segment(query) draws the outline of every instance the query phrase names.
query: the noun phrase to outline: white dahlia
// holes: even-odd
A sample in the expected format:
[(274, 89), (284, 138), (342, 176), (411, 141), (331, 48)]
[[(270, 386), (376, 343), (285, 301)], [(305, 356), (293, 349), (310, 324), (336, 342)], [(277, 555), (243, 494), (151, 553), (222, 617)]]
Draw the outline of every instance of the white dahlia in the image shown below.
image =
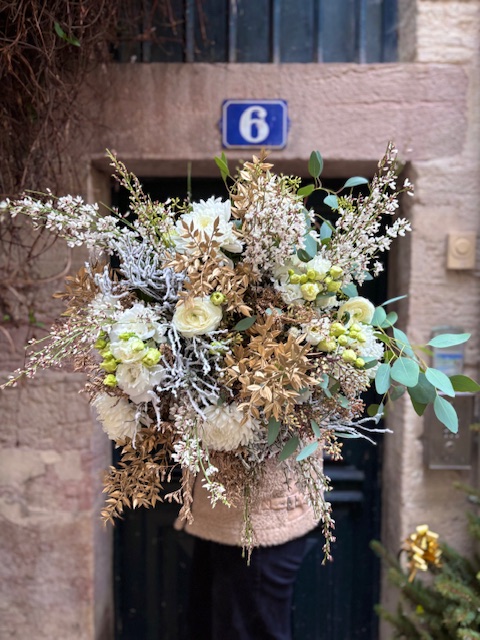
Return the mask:
[(228, 405), (212, 405), (204, 410), (207, 420), (202, 423), (199, 429), (199, 435), (204, 445), (210, 449), (221, 451), (231, 451), (250, 443), (259, 429), (261, 424), (255, 419), (249, 416), (245, 421), (243, 412), (238, 409), (237, 405), (235, 403)]
[(106, 432), (109, 438), (115, 441), (119, 441), (128, 438), (134, 439), (137, 428), (136, 411), (135, 407), (124, 398), (110, 395), (105, 393), (101, 393), (94, 398), (92, 405), (96, 410), (104, 431)]

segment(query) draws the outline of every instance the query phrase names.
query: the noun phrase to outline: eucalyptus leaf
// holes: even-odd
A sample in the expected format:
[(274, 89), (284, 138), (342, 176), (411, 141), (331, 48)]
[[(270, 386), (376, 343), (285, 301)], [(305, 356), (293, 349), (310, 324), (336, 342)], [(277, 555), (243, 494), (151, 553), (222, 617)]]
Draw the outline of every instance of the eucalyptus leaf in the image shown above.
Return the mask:
[(340, 405), (343, 408), (347, 408), (350, 406), (350, 402), (349, 401), (346, 397), (341, 394), (338, 394), (337, 397), (337, 401)]
[(375, 310), (373, 317), (371, 321), (371, 325), (381, 327), (385, 321), (387, 317), (387, 314), (383, 307), (377, 307)]
[(427, 344), (435, 348), (446, 348), (464, 343), (470, 338), (471, 334), (469, 333), (464, 333), (462, 334), (441, 334), (436, 336), (430, 340)]
[(318, 441), (313, 441), (303, 448), (297, 456), (296, 459), (297, 461), (301, 461), (307, 458), (313, 454), (317, 450), (319, 445)]
[(389, 396), (391, 401), (394, 402), (400, 398), (405, 392), (406, 390), (406, 386), (400, 385), (393, 387), (390, 392), (390, 396)]
[(425, 375), (427, 379), (433, 386), (449, 396), (454, 397), (455, 393), (452, 383), (447, 375), (441, 371), (437, 369), (433, 368), (426, 368)]
[(286, 443), (279, 455), (278, 458), (281, 461), (285, 460), (295, 452), (298, 446), (299, 442), (299, 438), (296, 436), (294, 436)]
[(404, 357), (398, 357), (392, 365), (390, 374), (392, 379), (408, 387), (414, 387), (417, 385), (419, 377), (419, 365), (412, 359)]
[(273, 416), (271, 416), (268, 422), (268, 445), (272, 445), (275, 441), (280, 431), (281, 423)]
[[(426, 408), (427, 408), (427, 404), (423, 404), (418, 402), (412, 398), (411, 397), (411, 402), (413, 407), (418, 416), (423, 416), (424, 413)], [(410, 392), (410, 388), (408, 391)]]
[(301, 197), (308, 197), (315, 189), (315, 185), (313, 184), (309, 184), (302, 187), (297, 191), (297, 195)]
[(310, 255), (312, 260), (315, 256), (316, 256), (318, 248), (317, 242), (314, 237), (313, 238), (311, 234), (307, 234), (304, 238), (305, 249), (306, 253)]
[[(389, 312), (391, 313), (388, 313), (384, 321), (381, 326), (384, 328), (389, 327), (394, 325), (398, 319), (398, 314), (394, 312)], [(381, 308), (383, 307), (378, 307)]]
[(351, 283), (342, 288), (341, 291), (349, 298), (358, 296), (358, 291), (355, 285)]
[(308, 166), (308, 170), (310, 175), (314, 178), (318, 178), (323, 170), (323, 160), (321, 155), (319, 151), (312, 151), (309, 159)]
[(340, 383), (337, 381), (335, 381), (329, 389), (332, 394), (338, 393), (338, 392), (340, 388)]
[(417, 385), (408, 389), (408, 392), (411, 398), (418, 403), (425, 404), (432, 403), (437, 395), (435, 387), (428, 381), (424, 373), (420, 372), (418, 381)]
[(377, 392), (381, 395), (386, 393), (390, 387), (391, 382), (390, 375), (391, 366), (387, 363), (382, 363), (379, 367), (376, 373), (375, 380), (375, 387)]
[(371, 404), (367, 409), (367, 413), (370, 417), (383, 416), (385, 408), (383, 401), (379, 404)]
[(338, 200), (337, 196), (333, 195), (328, 195), (323, 201), (326, 205), (333, 209), (338, 209)]
[(328, 374), (324, 373), (322, 373), (318, 381), (318, 385), (322, 388), (326, 388), (328, 387), (329, 379)]
[(400, 350), (406, 355), (411, 357), (415, 357), (414, 351), (410, 344), (409, 340), (405, 333), (394, 326), (393, 331), (393, 335), (395, 339)]
[(406, 298), (409, 297), (406, 295), (402, 295), (390, 299), (382, 303), (381, 306), (386, 306), (390, 304)]
[(372, 404), (367, 407), (367, 415), (371, 417), (375, 417), (378, 414), (379, 404)]
[(363, 369), (366, 370), (370, 369), (377, 365), (378, 364), (378, 360), (374, 358), (367, 358), (366, 360), (365, 358), (365, 363)]
[(342, 188), (343, 189), (360, 185), (367, 184), (369, 183), (369, 180), (363, 177), (357, 176), (348, 179), (345, 183)]
[(303, 249), (298, 249), (296, 254), (299, 260), (306, 263), (307, 262), (308, 262), (313, 258)]
[(475, 381), (467, 376), (463, 375), (453, 375), (455, 376), (450, 376), (450, 380), (455, 391), (458, 392), (476, 393), (476, 392), (480, 391), (480, 385)]
[(250, 328), (255, 322), (258, 316), (254, 315), (253, 316), (244, 318), (238, 322), (237, 323), (233, 328), (236, 331), (244, 331)]
[(437, 395), (437, 396), (434, 402), (434, 412), (439, 421), (443, 424), (453, 433), (458, 433), (458, 417), (456, 412), (451, 403), (441, 396)]
[(321, 226), (320, 229), (320, 239), (323, 240), (330, 238), (332, 235), (333, 230), (332, 226), (328, 221), (324, 221)]
[(315, 436), (318, 438), (322, 437), (321, 436), (321, 430), (319, 426), (316, 422), (315, 420), (311, 419), (311, 426)]

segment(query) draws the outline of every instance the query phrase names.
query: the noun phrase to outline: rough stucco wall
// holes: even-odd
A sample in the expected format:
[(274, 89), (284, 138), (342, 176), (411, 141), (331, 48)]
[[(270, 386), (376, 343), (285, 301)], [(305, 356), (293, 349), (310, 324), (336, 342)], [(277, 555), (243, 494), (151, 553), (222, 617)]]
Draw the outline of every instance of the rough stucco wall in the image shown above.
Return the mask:
[[(121, 157), (142, 170), (184, 175), (188, 158), (193, 161), (193, 171), (217, 171), (211, 158), (222, 150), (219, 126), (222, 101), (227, 98), (282, 98), (288, 101), (291, 125), (286, 149), (271, 153), (272, 160), (297, 165), (303, 172), (313, 144), (319, 148), (327, 161), (326, 169), (336, 171), (338, 163), (368, 161), (375, 164), (383, 153), (388, 140), (394, 138), (404, 160), (418, 160), (460, 154), (466, 133), (465, 108), (467, 78), (462, 68), (445, 65), (300, 65), (296, 64), (270, 65), (267, 71), (264, 65), (151, 64), (118, 66), (105, 71), (111, 83), (112, 99), (103, 104), (106, 126), (97, 138), (92, 151), (102, 159), (105, 147), (114, 148)], [(237, 157), (239, 152), (229, 151), (227, 155)], [(97, 79), (103, 85), (104, 77)]]
[[(479, 1), (449, 2), (433, 0), (416, 2), (415, 11), (415, 60), (427, 69), (439, 63), (447, 63), (451, 70), (463, 69), (468, 79), (467, 101), (462, 116), (466, 118), (466, 129), (460, 147), (429, 159), (416, 159), (409, 170), (416, 185), (416, 193), (409, 212), (414, 230), (409, 256), (396, 255), (397, 279), (395, 289), (402, 293), (408, 285), (409, 301), (402, 304), (403, 320), (413, 341), (420, 343), (428, 341), (432, 326), (449, 324), (462, 327), (473, 335), (466, 351), (465, 369), (468, 374), (478, 378), (479, 343), (478, 324), (480, 289), (478, 265), (475, 271), (452, 271), (446, 269), (446, 245), (448, 232), (479, 231), (478, 203), (480, 195), (480, 110), (479, 61), (480, 5)], [(471, 541), (467, 533), (465, 511), (469, 508), (464, 496), (453, 488), (453, 481), (475, 482), (478, 474), (474, 450), (472, 454), (473, 472), (427, 470), (423, 463), (424, 423), (405, 402), (392, 417), (390, 423), (396, 431), (387, 450), (384, 473), (384, 496), (383, 525), (384, 541), (393, 552), (415, 526), (426, 522), (453, 546), (467, 553), (471, 552)], [(395, 609), (398, 592), (384, 584), (382, 601), (391, 609)], [(391, 628), (382, 624), (381, 638), (391, 637)], [(441, 125), (434, 135), (442, 138), (447, 127)]]
[[(0, 638), (35, 638), (39, 640), (89, 640), (108, 637), (111, 624), (111, 536), (99, 520), (102, 472), (110, 458), (110, 446), (93, 421), (86, 397), (78, 393), (83, 385), (82, 376), (60, 372), (44, 372), (36, 378), (0, 392), (1, 416), (0, 441)], [(62, 288), (64, 279), (55, 277), (70, 260), (72, 273), (83, 263), (84, 257), (80, 252), (68, 252), (60, 241), (36, 263), (32, 278), (38, 282), (28, 293), (29, 308), (34, 312), (36, 321), (48, 327), (63, 309), (63, 304), (52, 299), (52, 293)], [(29, 338), (42, 338), (46, 331), (37, 325), (9, 330), (17, 351), (4, 341), (1, 345), (0, 380), (5, 381), (8, 374), (24, 363), (23, 346)]]

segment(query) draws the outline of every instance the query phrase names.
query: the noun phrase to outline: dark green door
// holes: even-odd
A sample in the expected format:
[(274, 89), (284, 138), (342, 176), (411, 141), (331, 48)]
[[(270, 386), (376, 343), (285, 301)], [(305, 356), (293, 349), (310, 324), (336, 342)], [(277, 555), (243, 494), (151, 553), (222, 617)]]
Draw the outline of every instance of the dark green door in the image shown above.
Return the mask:
[[(378, 637), (377, 622), (372, 606), (379, 600), (379, 565), (369, 547), (369, 540), (379, 537), (380, 523), (380, 465), (381, 441), (375, 446), (365, 441), (346, 440), (344, 447), (343, 461), (335, 463), (325, 461), (325, 473), (331, 478), (334, 489), (329, 495), (336, 524), (336, 542), (333, 549), (334, 561), (323, 565), (322, 534), (319, 529), (311, 532), (312, 547), (303, 564), (297, 582), (293, 613), (294, 640), (374, 640)], [(124, 520), (115, 525), (115, 552), (114, 556), (116, 640), (195, 640), (186, 636), (186, 621), (189, 587), (189, 574), (194, 540), (182, 532), (177, 532), (172, 528), (179, 506), (163, 503), (154, 510), (127, 511)], [(186, 179), (143, 179), (144, 186), (154, 199), (163, 200), (171, 196), (185, 197)], [(198, 180), (192, 179), (192, 200), (205, 199), (212, 195), (225, 197), (225, 187), (220, 180), (206, 179)], [(367, 295), (377, 303), (385, 299), (385, 278)], [(124, 211), (128, 203), (126, 195), (114, 186), (113, 205)], [(331, 188), (338, 188), (343, 182), (332, 181)]]

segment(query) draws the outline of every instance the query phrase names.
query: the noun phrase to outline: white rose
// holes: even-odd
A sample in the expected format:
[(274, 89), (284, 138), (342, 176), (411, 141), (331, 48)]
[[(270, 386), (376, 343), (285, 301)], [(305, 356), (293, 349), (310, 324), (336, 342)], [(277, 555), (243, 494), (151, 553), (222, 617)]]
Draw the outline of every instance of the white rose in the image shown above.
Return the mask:
[(320, 275), (326, 275), (331, 267), (331, 262), (327, 259), (324, 258), (318, 255), (311, 260), (305, 264), (305, 270), (312, 269), (316, 271)]
[(306, 329), (306, 342), (314, 346), (318, 345), (322, 340), (326, 339), (326, 337), (319, 326), (314, 325), (310, 326)]
[(302, 273), (305, 264), (299, 260), (294, 253), (291, 257), (286, 260), (281, 264), (275, 264), (272, 269), (273, 274), (274, 278), (284, 283), (288, 282), (288, 271), (292, 270), (296, 273)]
[(249, 416), (244, 422), (245, 416), (234, 403), (230, 405), (212, 405), (204, 410), (207, 420), (202, 423), (199, 429), (199, 434), (203, 444), (210, 449), (221, 451), (232, 451), (251, 442), (259, 429), (261, 424), (255, 419)]
[(137, 337), (131, 337), (127, 340), (120, 340), (117, 342), (111, 342), (109, 346), (110, 351), (116, 360), (123, 363), (133, 363), (141, 360), (147, 353), (148, 349), (144, 343)]
[(376, 365), (365, 371), (370, 379), (374, 379), (377, 371), (383, 358), (384, 352), (384, 345), (374, 337), (374, 328), (370, 326), (367, 326), (361, 330), (367, 340), (359, 347), (359, 355), (364, 359), (374, 358), (380, 362)]
[(299, 285), (295, 284), (280, 284), (282, 285), (275, 284), (274, 287), (280, 294), (282, 298), (286, 304), (304, 304), (304, 300)]
[(128, 437), (133, 439), (137, 429), (136, 410), (135, 406), (131, 404), (124, 398), (110, 395), (105, 393), (101, 393), (94, 398), (92, 405), (96, 410), (104, 431), (106, 432), (109, 438), (115, 441), (119, 441)]
[(128, 364), (119, 364), (115, 373), (118, 387), (126, 393), (134, 403), (148, 402), (152, 398), (148, 392), (154, 389), (161, 381), (165, 372), (163, 367), (159, 365), (148, 367), (139, 362)]
[(327, 298), (321, 297), (315, 301), (315, 305), (317, 308), (326, 309), (330, 307), (335, 305), (337, 303), (337, 299), (335, 296), (331, 296)]
[(115, 312), (120, 308), (118, 298), (110, 294), (98, 293), (89, 304), (90, 312), (93, 317), (101, 315), (107, 318), (113, 317)]
[(375, 310), (374, 305), (367, 299), (360, 296), (350, 298), (347, 302), (346, 302), (340, 306), (338, 313), (339, 319), (347, 312), (350, 316), (350, 322), (361, 322), (365, 324), (369, 324), (373, 317)]
[(222, 320), (222, 310), (221, 306), (214, 305), (207, 296), (202, 298), (198, 297), (186, 303), (180, 303), (176, 310), (172, 319), (172, 323), (179, 333), (188, 338), (198, 335), (204, 335), (216, 329)]
[(110, 342), (119, 342), (121, 334), (134, 334), (142, 340), (153, 338), (158, 342), (163, 342), (162, 337), (165, 332), (165, 328), (163, 324), (158, 321), (155, 312), (152, 308), (145, 307), (142, 303), (136, 303), (130, 308), (123, 311), (116, 316), (116, 322), (109, 331)]

